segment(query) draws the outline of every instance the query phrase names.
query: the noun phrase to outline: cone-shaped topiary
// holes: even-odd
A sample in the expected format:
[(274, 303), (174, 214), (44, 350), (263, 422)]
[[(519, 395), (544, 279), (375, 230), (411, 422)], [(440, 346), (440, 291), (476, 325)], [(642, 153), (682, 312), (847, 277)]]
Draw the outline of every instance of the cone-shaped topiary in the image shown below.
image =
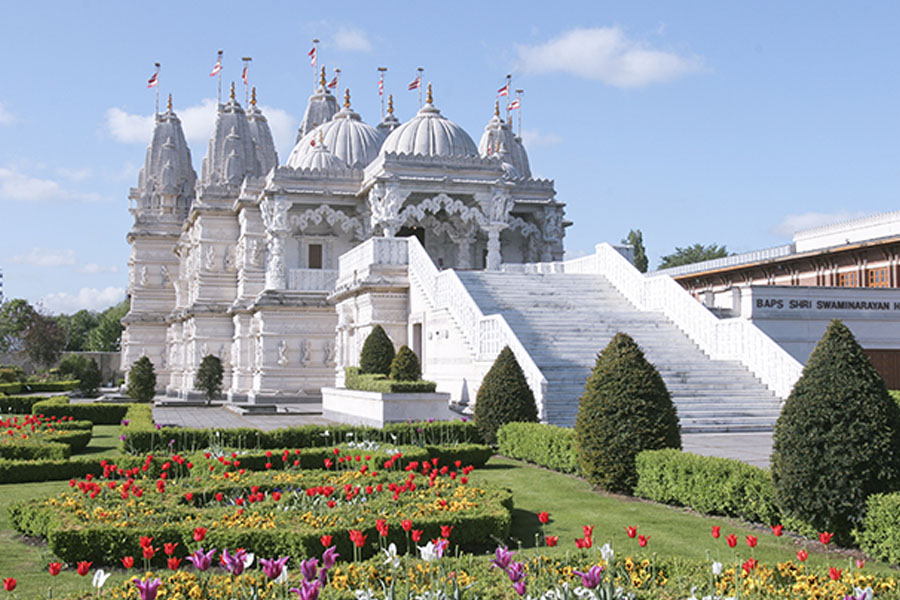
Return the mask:
[(78, 389), (81, 394), (86, 397), (93, 397), (97, 395), (99, 387), (102, 382), (102, 375), (98, 365), (94, 358), (86, 358), (85, 362), (83, 367), (78, 375), (79, 383)]
[(883, 381), (847, 327), (838, 320), (833, 320), (811, 355), (783, 408), (775, 427), (772, 464), (776, 501), (785, 515), (805, 521), (817, 529), (835, 533), (839, 540), (846, 541), (852, 528), (861, 523), (867, 497), (873, 493), (895, 491), (900, 487), (900, 409), (890, 396)]
[(421, 367), (417, 356), (408, 346), (402, 345), (390, 365), (390, 379), (398, 381), (418, 381), (421, 377)]
[(197, 372), (195, 379), (195, 387), (199, 390), (204, 392), (208, 404), (221, 394), (222, 383), (223, 379), (223, 368), (221, 360), (217, 356), (211, 355), (207, 355), (202, 360)]
[(483, 380), (476, 397), (475, 416), (475, 424), (486, 443), (493, 445), (497, 443), (496, 433), (500, 426), (510, 422), (537, 422), (537, 410), (534, 397), (523, 372), (511, 349), (507, 346), (501, 351)]
[(134, 363), (129, 371), (128, 378), (128, 385), (126, 391), (127, 395), (136, 400), (142, 402), (148, 402), (153, 399), (155, 393), (156, 381), (156, 376), (152, 362), (145, 356), (143, 356)]
[(393, 344), (382, 327), (380, 325), (376, 325), (365, 340), (361, 351), (360, 360), (360, 373), (379, 373), (387, 376), (390, 372), (391, 363), (395, 356), (395, 352)]
[(618, 332), (598, 356), (580, 401), (575, 427), (577, 455), (581, 472), (590, 482), (612, 491), (630, 493), (638, 481), (634, 458), (643, 450), (681, 447), (680, 427), (675, 407), (659, 373), (646, 359), (642, 351), (629, 335)]

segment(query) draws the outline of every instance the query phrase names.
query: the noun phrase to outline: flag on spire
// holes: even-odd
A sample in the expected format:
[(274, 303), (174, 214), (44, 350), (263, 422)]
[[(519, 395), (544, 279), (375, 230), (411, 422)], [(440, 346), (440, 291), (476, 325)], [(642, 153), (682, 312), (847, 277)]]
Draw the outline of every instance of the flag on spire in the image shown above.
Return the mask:
[(384, 79), (382, 74), (379, 80), (378, 85), (378, 90), (379, 96), (383, 96)]
[(421, 86), (421, 72), (408, 86), (408, 90), (412, 91), (413, 90), (419, 89)]
[(508, 96), (509, 94), (509, 83), (507, 83), (507, 84), (498, 90), (497, 94), (498, 98), (500, 96)]
[(245, 85), (249, 84), (248, 83), (248, 71), (249, 65), (245, 64), (244, 68), (243, 68), (241, 77), (244, 84)]
[(215, 76), (222, 70), (222, 61), (221, 54), (220, 54), (215, 64), (210, 73), (210, 77)]
[(311, 65), (314, 69), (316, 67), (317, 57), (317, 48), (315, 45), (308, 53), (309, 58), (310, 58)]
[(338, 77), (336, 74), (333, 79), (327, 84), (327, 87), (333, 89), (337, 87), (338, 85)]
[(507, 106), (507, 110), (515, 110), (520, 108), (520, 101), (518, 98), (514, 100)]
[(147, 87), (150, 88), (154, 87), (158, 85), (158, 78), (159, 72), (157, 71), (148, 79), (147, 83)]

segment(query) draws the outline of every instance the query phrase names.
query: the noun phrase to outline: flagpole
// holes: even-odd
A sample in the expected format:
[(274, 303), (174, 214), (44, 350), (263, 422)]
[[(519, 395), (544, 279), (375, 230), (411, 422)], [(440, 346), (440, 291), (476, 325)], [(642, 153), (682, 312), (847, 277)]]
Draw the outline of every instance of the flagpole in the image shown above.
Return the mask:
[(317, 72), (316, 65), (318, 61), (318, 43), (321, 41), (317, 38), (313, 38), (312, 42), (314, 46), (314, 54), (312, 63), (312, 67), (314, 79), (314, 92), (318, 81), (317, 78)]
[(218, 104), (222, 105), (221, 104), (221, 88), (222, 84), (221, 65), (223, 50), (219, 50), (218, 53), (217, 63), (220, 67), (217, 73), (217, 94)]
[(422, 107), (422, 74), (425, 68), (419, 67), (417, 68), (418, 74), (418, 79), (419, 83), (418, 90), (419, 109), (423, 108)]
[(339, 68), (334, 68), (336, 84), (335, 88), (337, 91), (340, 87), (339, 76), (340, 78), (341, 69)]
[(242, 73), (242, 77), (245, 87), (245, 106), (249, 106), (249, 64), (252, 59), (251, 57), (243, 57), (242, 59), (244, 63), (244, 70)]
[(157, 62), (155, 64), (156, 73), (155, 96), (155, 113), (158, 117), (159, 113), (159, 81), (158, 81), (161, 63)]
[(506, 95), (507, 101), (506, 108), (507, 120), (508, 124), (510, 120), (510, 109), (509, 107), (511, 102), (510, 97), (511, 99), (511, 90), (512, 92), (511, 83), (511, 74), (507, 74), (506, 79), (507, 80), (506, 84), (506, 88), (507, 92)]
[(516, 89), (518, 105), (518, 113), (517, 117), (518, 125), (517, 129), (518, 129), (517, 137), (521, 137), (522, 127), (522, 107), (521, 98), (524, 93), (524, 89)]
[(379, 87), (380, 104), (381, 112), (381, 119), (384, 120), (385, 108), (384, 95), (383, 91), (384, 83), (384, 74), (388, 69), (385, 67), (379, 67), (376, 69), (380, 72)]

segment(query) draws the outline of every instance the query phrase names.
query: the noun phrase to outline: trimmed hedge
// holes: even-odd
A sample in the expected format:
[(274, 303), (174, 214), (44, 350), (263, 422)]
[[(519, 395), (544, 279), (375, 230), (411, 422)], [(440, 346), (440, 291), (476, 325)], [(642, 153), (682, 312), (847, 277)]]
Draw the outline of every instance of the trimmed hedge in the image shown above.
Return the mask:
[(436, 389), (436, 383), (424, 380), (412, 381), (398, 381), (390, 379), (385, 375), (378, 373), (367, 374), (361, 373), (359, 367), (345, 367), (345, 385), (347, 389), (385, 393), (433, 393)]
[(126, 414), (130, 406), (129, 404), (94, 403), (88, 404), (70, 404), (68, 397), (58, 396), (33, 404), (31, 414), (42, 414), (46, 416), (66, 417), (70, 416), (77, 420), (87, 420), (96, 425), (114, 425), (119, 424)]
[[(58, 441), (53, 442), (41, 440), (19, 440), (15, 444), (0, 444), (0, 458), (4, 461), (34, 461), (53, 460), (66, 461), (70, 456), (73, 448), (67, 443), (55, 437)], [(6, 482), (1, 477), (0, 481)]]
[(564, 473), (578, 473), (577, 456), (575, 446), (575, 433), (573, 429), (538, 423), (509, 423), (500, 427), (497, 433), (499, 453), (508, 457), (521, 460)]
[(27, 391), (34, 392), (62, 392), (74, 390), (79, 386), (80, 381), (76, 380), (66, 380), (68, 381), (46, 382), (42, 382), (26, 383), (22, 385)]
[(891, 564), (900, 564), (900, 493), (890, 493), (888, 494), (873, 494), (867, 499), (866, 508), (866, 515), (862, 524), (862, 530), (854, 531), (854, 537), (862, 550), (873, 557)]
[(36, 403), (47, 399), (39, 396), (13, 396), (15, 395), (6, 396), (0, 395), (0, 413), (31, 414), (32, 406)]
[(15, 382), (17, 383), (0, 383), (0, 394), (17, 394), (21, 392), (23, 387), (21, 383)]
[(752, 466), (737, 460), (714, 457), (701, 456), (672, 449), (642, 451), (636, 458), (637, 484), (634, 490), (634, 495), (666, 504), (690, 507), (698, 512), (737, 517), (750, 521), (770, 524), (779, 522), (780, 514), (774, 499), (774, 490), (771, 474), (768, 470)]

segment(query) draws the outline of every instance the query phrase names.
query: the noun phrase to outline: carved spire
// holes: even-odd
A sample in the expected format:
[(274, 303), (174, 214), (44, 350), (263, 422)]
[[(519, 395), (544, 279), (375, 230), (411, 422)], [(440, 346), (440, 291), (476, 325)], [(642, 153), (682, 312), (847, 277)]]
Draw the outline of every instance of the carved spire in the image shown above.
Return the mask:
[(167, 109), (170, 111), (174, 110), (173, 109), (172, 95), (171, 92), (168, 96)]
[(251, 94), (250, 105), (255, 107), (257, 104), (256, 88), (254, 85), (252, 88)]
[(235, 93), (235, 84), (232, 80), (230, 88), (230, 98), (231, 102), (236, 100)]
[(350, 98), (350, 92), (349, 88), (346, 88), (345, 91), (343, 107), (348, 109), (351, 107)]
[(495, 105), (494, 116), (499, 118), (500, 116), (499, 100), (497, 100), (496, 102), (495, 100)]
[(432, 84), (429, 82), (427, 87), (426, 104), (433, 104)]
[(392, 94), (389, 94), (388, 103), (388, 107), (387, 111), (388, 115), (393, 115), (394, 111)]
[[(325, 68), (323, 65), (321, 68), (320, 82), (319, 80), (320, 85), (324, 87), (326, 86), (326, 81)], [(326, 90), (327, 92), (327, 87)]]

